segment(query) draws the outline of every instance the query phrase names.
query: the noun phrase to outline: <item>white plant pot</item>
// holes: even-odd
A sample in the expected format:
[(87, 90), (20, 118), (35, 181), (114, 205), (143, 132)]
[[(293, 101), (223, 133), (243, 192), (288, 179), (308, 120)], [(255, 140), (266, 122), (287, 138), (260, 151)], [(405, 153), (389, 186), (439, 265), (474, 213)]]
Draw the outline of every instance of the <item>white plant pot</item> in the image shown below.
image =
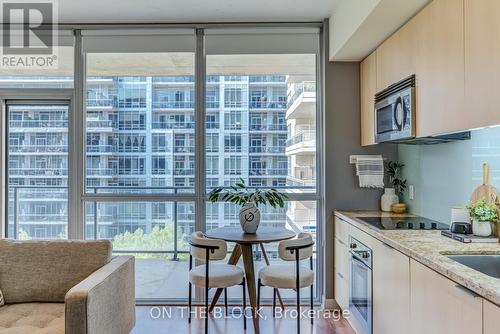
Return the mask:
[(487, 237), (491, 235), (493, 231), (492, 230), (491, 222), (485, 222), (473, 221), (472, 226), (473, 233), (474, 235), (483, 237)]
[(391, 210), (391, 206), (399, 202), (399, 198), (398, 197), (395, 193), (395, 189), (393, 188), (385, 188), (384, 193), (381, 197), (381, 210), (386, 212), (390, 212)]
[(261, 215), (259, 210), (254, 203), (247, 203), (240, 209), (239, 216), (240, 224), (244, 232), (250, 234), (255, 234), (259, 226), (260, 222)]

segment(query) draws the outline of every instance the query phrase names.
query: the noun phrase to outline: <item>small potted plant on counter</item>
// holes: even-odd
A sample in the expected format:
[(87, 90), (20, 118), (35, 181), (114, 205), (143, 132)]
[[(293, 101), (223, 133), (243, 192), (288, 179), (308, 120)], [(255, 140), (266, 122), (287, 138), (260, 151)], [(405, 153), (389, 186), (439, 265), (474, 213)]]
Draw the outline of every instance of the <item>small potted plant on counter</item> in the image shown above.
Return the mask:
[(498, 223), (499, 218), (498, 213), (499, 207), (495, 204), (491, 204), (487, 203), (483, 198), (475, 203), (470, 203), (467, 208), (470, 214), (472, 221), (472, 230), (474, 235), (479, 236), (486, 237), (491, 235), (493, 231), (492, 224)]
[[(381, 207), (382, 211), (391, 212), (394, 204), (398, 204), (400, 199), (407, 187), (407, 180), (401, 178), (401, 171), (404, 166), (404, 164), (396, 162), (390, 161), (385, 164), (385, 172), (388, 178), (389, 183), (392, 187), (385, 188), (384, 193), (381, 198)], [(406, 205), (402, 205), (397, 209), (402, 210), (402, 212), (406, 211)]]
[(208, 195), (208, 200), (214, 203), (220, 200), (236, 204), (241, 206), (239, 214), (240, 225), (245, 233), (255, 234), (260, 223), (260, 209), (258, 208), (259, 204), (265, 205), (267, 204), (274, 208), (284, 208), (287, 197), (286, 194), (280, 192), (275, 189), (265, 190), (265, 191), (257, 189), (253, 191), (249, 191), (244, 181), (242, 178), (237, 182), (226, 191), (225, 192), (223, 187), (214, 188)]

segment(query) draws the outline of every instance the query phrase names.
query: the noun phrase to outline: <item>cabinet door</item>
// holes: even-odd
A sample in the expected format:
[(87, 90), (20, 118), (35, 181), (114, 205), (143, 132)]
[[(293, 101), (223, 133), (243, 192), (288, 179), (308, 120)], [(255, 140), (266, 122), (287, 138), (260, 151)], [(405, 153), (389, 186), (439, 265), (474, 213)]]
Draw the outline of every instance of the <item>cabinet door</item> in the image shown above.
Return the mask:
[(416, 90), (417, 98), (416, 104), (417, 114), (416, 128), (417, 136), (426, 136), (446, 133), (469, 128), (471, 117), (473, 118), (477, 108), (471, 109), (466, 113), (465, 105), (464, 82), (464, 11), (463, 0), (434, 0), (411, 20), (416, 42), (415, 49), (416, 80), (417, 84)]
[(407, 332), (410, 315), (410, 261), (408, 257), (377, 240), (372, 243), (373, 249), (373, 334), (399, 334)]
[(470, 128), (500, 124), (500, 113), (498, 109), (500, 102), (500, 94), (498, 94), (498, 79), (500, 75), (500, 42), (497, 38), (500, 34), (500, 1), (492, 0), (465, 0), (465, 105), (470, 114), (469, 119)]
[(497, 306), (486, 300), (483, 300), (483, 321), (484, 323), (483, 334), (498, 334), (500, 327), (500, 307)]
[(409, 21), (382, 44), (377, 48), (377, 92), (378, 92), (399, 81), (415, 73), (415, 66), (414, 62), (415, 52), (415, 31), (413, 22)]
[(334, 249), (335, 255), (335, 264), (334, 268), (335, 272), (335, 298), (340, 307), (344, 310), (349, 308), (349, 252), (347, 246), (343, 242), (336, 238), (335, 239)]
[(361, 145), (364, 146), (375, 144), (374, 123), (374, 97), (376, 93), (376, 65), (377, 54), (375, 51), (360, 64), (360, 83), (361, 105)]
[(461, 287), (454, 282), (413, 260), (410, 260), (410, 267), (411, 276), (410, 303), (411, 324), (412, 334), (441, 334), (445, 333), (462, 334), (482, 334), (482, 298)]

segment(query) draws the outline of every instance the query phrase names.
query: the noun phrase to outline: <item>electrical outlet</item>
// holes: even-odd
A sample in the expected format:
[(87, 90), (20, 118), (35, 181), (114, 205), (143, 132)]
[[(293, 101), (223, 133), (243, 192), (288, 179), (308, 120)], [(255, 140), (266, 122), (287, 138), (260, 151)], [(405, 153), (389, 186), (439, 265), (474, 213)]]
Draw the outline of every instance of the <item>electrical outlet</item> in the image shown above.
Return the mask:
[(409, 185), (408, 189), (409, 197), (410, 200), (414, 200), (415, 194), (415, 192), (414, 185)]

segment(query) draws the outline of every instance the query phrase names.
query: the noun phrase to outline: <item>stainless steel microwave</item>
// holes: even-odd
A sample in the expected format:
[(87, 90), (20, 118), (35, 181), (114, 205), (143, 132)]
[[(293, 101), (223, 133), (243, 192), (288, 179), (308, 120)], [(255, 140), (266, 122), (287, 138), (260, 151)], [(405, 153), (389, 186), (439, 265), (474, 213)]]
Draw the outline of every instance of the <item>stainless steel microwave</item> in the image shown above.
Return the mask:
[(378, 143), (395, 141), (411, 139), (415, 137), (415, 118), (416, 114), (415, 101), (415, 75), (411, 76), (390, 86), (386, 89), (380, 92), (375, 95), (375, 142)]

